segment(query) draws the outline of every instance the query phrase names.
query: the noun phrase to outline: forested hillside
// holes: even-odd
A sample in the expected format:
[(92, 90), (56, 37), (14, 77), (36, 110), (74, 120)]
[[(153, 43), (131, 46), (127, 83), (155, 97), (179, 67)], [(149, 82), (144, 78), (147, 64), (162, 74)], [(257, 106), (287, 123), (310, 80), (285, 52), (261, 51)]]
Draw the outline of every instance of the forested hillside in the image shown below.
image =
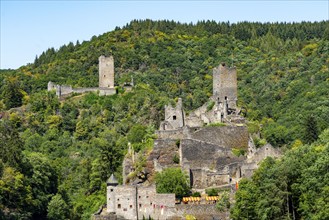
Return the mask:
[[(90, 41), (70, 43), (57, 49), (51, 48), (36, 57), (34, 63), (23, 66), (16, 70), (1, 70), (0, 75), (1, 112), (0, 133), (0, 201), (1, 215), (14, 218), (57, 219), (88, 219), (105, 201), (105, 181), (113, 171), (120, 177), (122, 159), (130, 141), (136, 151), (145, 151), (153, 146), (154, 132), (163, 116), (164, 105), (181, 96), (185, 108), (191, 110), (200, 106), (208, 100), (212, 93), (212, 69), (221, 62), (238, 67), (239, 105), (250, 122), (250, 129), (261, 132), (261, 136), (276, 147), (290, 149), (294, 144), (311, 146), (329, 125), (329, 22), (275, 23), (253, 23), (245, 22), (234, 24), (205, 21), (194, 24), (182, 24), (171, 21), (136, 21), (99, 36), (93, 36)], [(93, 87), (98, 85), (98, 59), (100, 55), (113, 55), (115, 61), (116, 85), (122, 85), (133, 77), (136, 87), (130, 92), (126, 92), (120, 87), (117, 95), (101, 97), (94, 93), (74, 95), (63, 101), (58, 100), (54, 93), (46, 91), (48, 81), (80, 87)], [(297, 217), (306, 216), (294, 202)], [(327, 152), (328, 145), (322, 144), (321, 152)], [(268, 161), (271, 166), (274, 162)]]

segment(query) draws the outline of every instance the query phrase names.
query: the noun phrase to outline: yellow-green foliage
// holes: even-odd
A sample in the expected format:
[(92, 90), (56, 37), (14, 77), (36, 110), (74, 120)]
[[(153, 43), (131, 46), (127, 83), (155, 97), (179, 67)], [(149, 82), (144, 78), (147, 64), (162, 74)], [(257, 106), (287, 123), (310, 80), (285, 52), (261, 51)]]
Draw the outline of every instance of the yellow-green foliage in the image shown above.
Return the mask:
[(211, 123), (205, 126), (210, 127), (222, 127), (227, 125), (224, 123), (219, 122), (217, 123)]
[(260, 130), (260, 126), (259, 122), (255, 121), (250, 121), (247, 123), (248, 131), (251, 135), (252, 134), (258, 133)]
[(235, 156), (239, 156), (238, 157), (242, 155), (243, 157), (245, 155), (246, 151), (247, 150), (236, 148), (232, 148), (232, 152)]

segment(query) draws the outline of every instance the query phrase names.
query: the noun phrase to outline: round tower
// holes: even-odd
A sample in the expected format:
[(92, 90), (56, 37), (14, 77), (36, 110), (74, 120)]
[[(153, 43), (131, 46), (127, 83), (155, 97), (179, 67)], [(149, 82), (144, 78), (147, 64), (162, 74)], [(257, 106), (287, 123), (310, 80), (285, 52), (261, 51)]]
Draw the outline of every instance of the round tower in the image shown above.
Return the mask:
[(115, 189), (118, 184), (118, 182), (116, 178), (115, 179), (113, 173), (107, 181), (107, 212), (110, 213), (115, 213), (116, 211), (116, 203), (115, 201), (116, 197), (115, 193)]

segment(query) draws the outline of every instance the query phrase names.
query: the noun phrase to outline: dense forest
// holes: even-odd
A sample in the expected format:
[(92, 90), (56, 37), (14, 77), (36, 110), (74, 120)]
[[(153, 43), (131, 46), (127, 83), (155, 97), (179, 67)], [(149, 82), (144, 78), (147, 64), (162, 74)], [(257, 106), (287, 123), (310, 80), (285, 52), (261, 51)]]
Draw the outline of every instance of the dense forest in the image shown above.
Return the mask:
[[(329, 217), (328, 173), (329, 86), (329, 22), (273, 23), (256, 23), (244, 22), (232, 24), (228, 22), (201, 21), (196, 24), (184, 24), (172, 21), (134, 20), (125, 26), (92, 38), (88, 41), (67, 44), (58, 49), (50, 48), (35, 58), (35, 62), (13, 70), (0, 70), (0, 96), (0, 218), (11, 219), (88, 219), (105, 201), (105, 182), (112, 172), (120, 178), (122, 160), (129, 142), (137, 152), (146, 151), (153, 147), (154, 133), (163, 117), (165, 105), (181, 96), (185, 108), (189, 111), (203, 105), (212, 94), (212, 69), (223, 62), (230, 66), (236, 66), (238, 73), (238, 103), (249, 122), (249, 130), (260, 132), (259, 145), (265, 140), (286, 152), (284, 157), (278, 161), (267, 159), (251, 179), (242, 181), (236, 196), (236, 203), (231, 212), (233, 219), (325, 219)], [(95, 92), (81, 95), (74, 94), (65, 100), (59, 100), (54, 93), (46, 91), (48, 81), (80, 87), (94, 87), (98, 85), (98, 59), (100, 55), (114, 55), (118, 94), (111, 96), (98, 96)], [(135, 87), (129, 92), (120, 87), (134, 78)]]

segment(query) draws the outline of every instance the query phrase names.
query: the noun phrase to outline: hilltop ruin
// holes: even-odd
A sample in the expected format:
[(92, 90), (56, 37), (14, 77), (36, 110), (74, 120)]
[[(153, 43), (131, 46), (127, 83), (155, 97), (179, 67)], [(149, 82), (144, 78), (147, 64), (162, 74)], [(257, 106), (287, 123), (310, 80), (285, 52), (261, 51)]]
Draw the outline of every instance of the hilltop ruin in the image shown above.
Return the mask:
[(74, 88), (73, 89), (71, 85), (59, 85), (54, 83), (50, 81), (48, 83), (48, 91), (56, 90), (56, 95), (60, 98), (65, 97), (73, 93), (97, 92), (99, 92), (99, 95), (111, 95), (116, 94), (116, 90), (114, 86), (114, 61), (113, 56), (107, 57), (103, 56), (99, 56), (99, 87), (81, 88)]

